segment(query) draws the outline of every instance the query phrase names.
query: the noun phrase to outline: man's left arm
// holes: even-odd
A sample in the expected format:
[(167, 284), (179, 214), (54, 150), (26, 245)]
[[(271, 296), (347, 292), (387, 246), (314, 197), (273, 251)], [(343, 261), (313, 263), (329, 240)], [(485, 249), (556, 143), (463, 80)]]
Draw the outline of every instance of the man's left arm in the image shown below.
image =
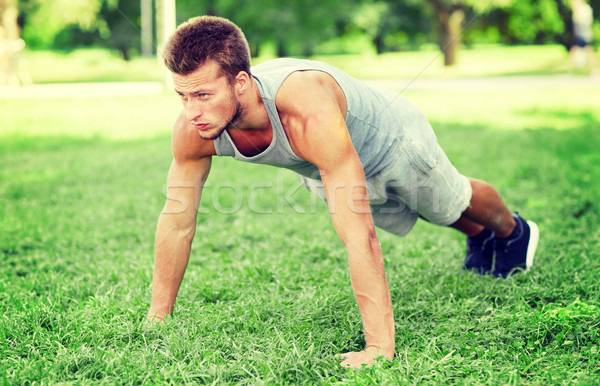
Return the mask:
[(379, 354), (392, 359), (394, 354), (395, 340), (394, 322), (390, 294), (385, 274), (381, 247), (376, 235), (369, 205), (363, 168), (346, 127), (339, 98), (336, 98), (334, 86), (326, 88), (322, 79), (316, 83), (308, 76), (299, 75), (286, 80), (277, 97), (277, 105), (283, 112), (283, 121), (293, 149), (299, 156), (318, 166), (324, 184), (333, 225), (347, 252), (352, 286), (362, 318), (366, 344), (366, 350), (342, 354), (342, 365), (358, 367), (362, 364), (370, 364)]
[(356, 301), (361, 313), (367, 348), (363, 351), (343, 354), (344, 360), (342, 364), (357, 367), (364, 363), (371, 363), (375, 357), (381, 355), (392, 358), (394, 354), (395, 340), (394, 320), (389, 289), (384, 270), (383, 258), (380, 244), (375, 233), (375, 229), (370, 211), (362, 166), (351, 143), (340, 155), (338, 162), (334, 165), (320, 167), (322, 179), (325, 187), (331, 217), (336, 231), (347, 251), (351, 281)]

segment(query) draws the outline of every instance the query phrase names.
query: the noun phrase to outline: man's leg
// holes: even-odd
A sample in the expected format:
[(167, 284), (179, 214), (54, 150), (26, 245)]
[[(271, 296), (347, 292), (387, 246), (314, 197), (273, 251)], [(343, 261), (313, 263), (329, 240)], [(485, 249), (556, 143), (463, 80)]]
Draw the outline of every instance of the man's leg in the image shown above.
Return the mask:
[(470, 237), (474, 236), (484, 230), (484, 226), (493, 231), (497, 237), (508, 237), (514, 229), (516, 224), (512, 214), (502, 200), (498, 192), (488, 183), (484, 181), (469, 178), (472, 189), (472, 196), (469, 207), (464, 212), (460, 219), (451, 226), (461, 231)]

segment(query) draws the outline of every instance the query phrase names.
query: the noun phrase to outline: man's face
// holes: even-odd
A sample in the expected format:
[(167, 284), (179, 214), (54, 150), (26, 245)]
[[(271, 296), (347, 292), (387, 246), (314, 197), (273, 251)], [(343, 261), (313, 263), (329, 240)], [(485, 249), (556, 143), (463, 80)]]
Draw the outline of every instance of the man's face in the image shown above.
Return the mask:
[(218, 64), (210, 60), (189, 75), (172, 74), (176, 92), (180, 95), (189, 121), (194, 125), (203, 139), (213, 140), (219, 137), (226, 129), (235, 128), (243, 113), (239, 100), (235, 94), (234, 87), (227, 82), (227, 78), (220, 73)]

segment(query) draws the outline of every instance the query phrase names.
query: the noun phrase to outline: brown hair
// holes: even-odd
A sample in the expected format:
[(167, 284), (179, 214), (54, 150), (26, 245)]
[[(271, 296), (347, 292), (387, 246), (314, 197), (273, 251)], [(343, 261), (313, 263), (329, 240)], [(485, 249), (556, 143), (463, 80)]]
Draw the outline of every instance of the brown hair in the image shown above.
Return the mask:
[(182, 75), (187, 75), (194, 71), (208, 60), (213, 60), (219, 64), (222, 73), (231, 84), (240, 71), (244, 71), (250, 75), (250, 57), (248, 43), (241, 29), (229, 20), (213, 16), (202, 16), (192, 18), (181, 24), (167, 42), (163, 52), (164, 63), (171, 72)]

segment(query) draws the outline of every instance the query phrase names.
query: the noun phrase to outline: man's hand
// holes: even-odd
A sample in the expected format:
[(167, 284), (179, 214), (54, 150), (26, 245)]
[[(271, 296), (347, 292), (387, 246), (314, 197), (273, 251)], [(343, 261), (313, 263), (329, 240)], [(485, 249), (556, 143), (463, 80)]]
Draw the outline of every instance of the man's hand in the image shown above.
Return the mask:
[(156, 322), (158, 323), (165, 322), (165, 315), (167, 315), (163, 312), (158, 312), (154, 310), (150, 309), (147, 316), (147, 320), (151, 322)]
[(347, 367), (360, 368), (364, 364), (368, 366), (372, 364), (379, 357), (383, 357), (389, 359), (393, 359), (393, 354), (387, 354), (383, 352), (385, 351), (376, 347), (370, 346), (365, 349), (365, 350), (357, 352), (350, 352), (338, 355), (338, 357), (342, 360), (340, 364), (343, 367)]

